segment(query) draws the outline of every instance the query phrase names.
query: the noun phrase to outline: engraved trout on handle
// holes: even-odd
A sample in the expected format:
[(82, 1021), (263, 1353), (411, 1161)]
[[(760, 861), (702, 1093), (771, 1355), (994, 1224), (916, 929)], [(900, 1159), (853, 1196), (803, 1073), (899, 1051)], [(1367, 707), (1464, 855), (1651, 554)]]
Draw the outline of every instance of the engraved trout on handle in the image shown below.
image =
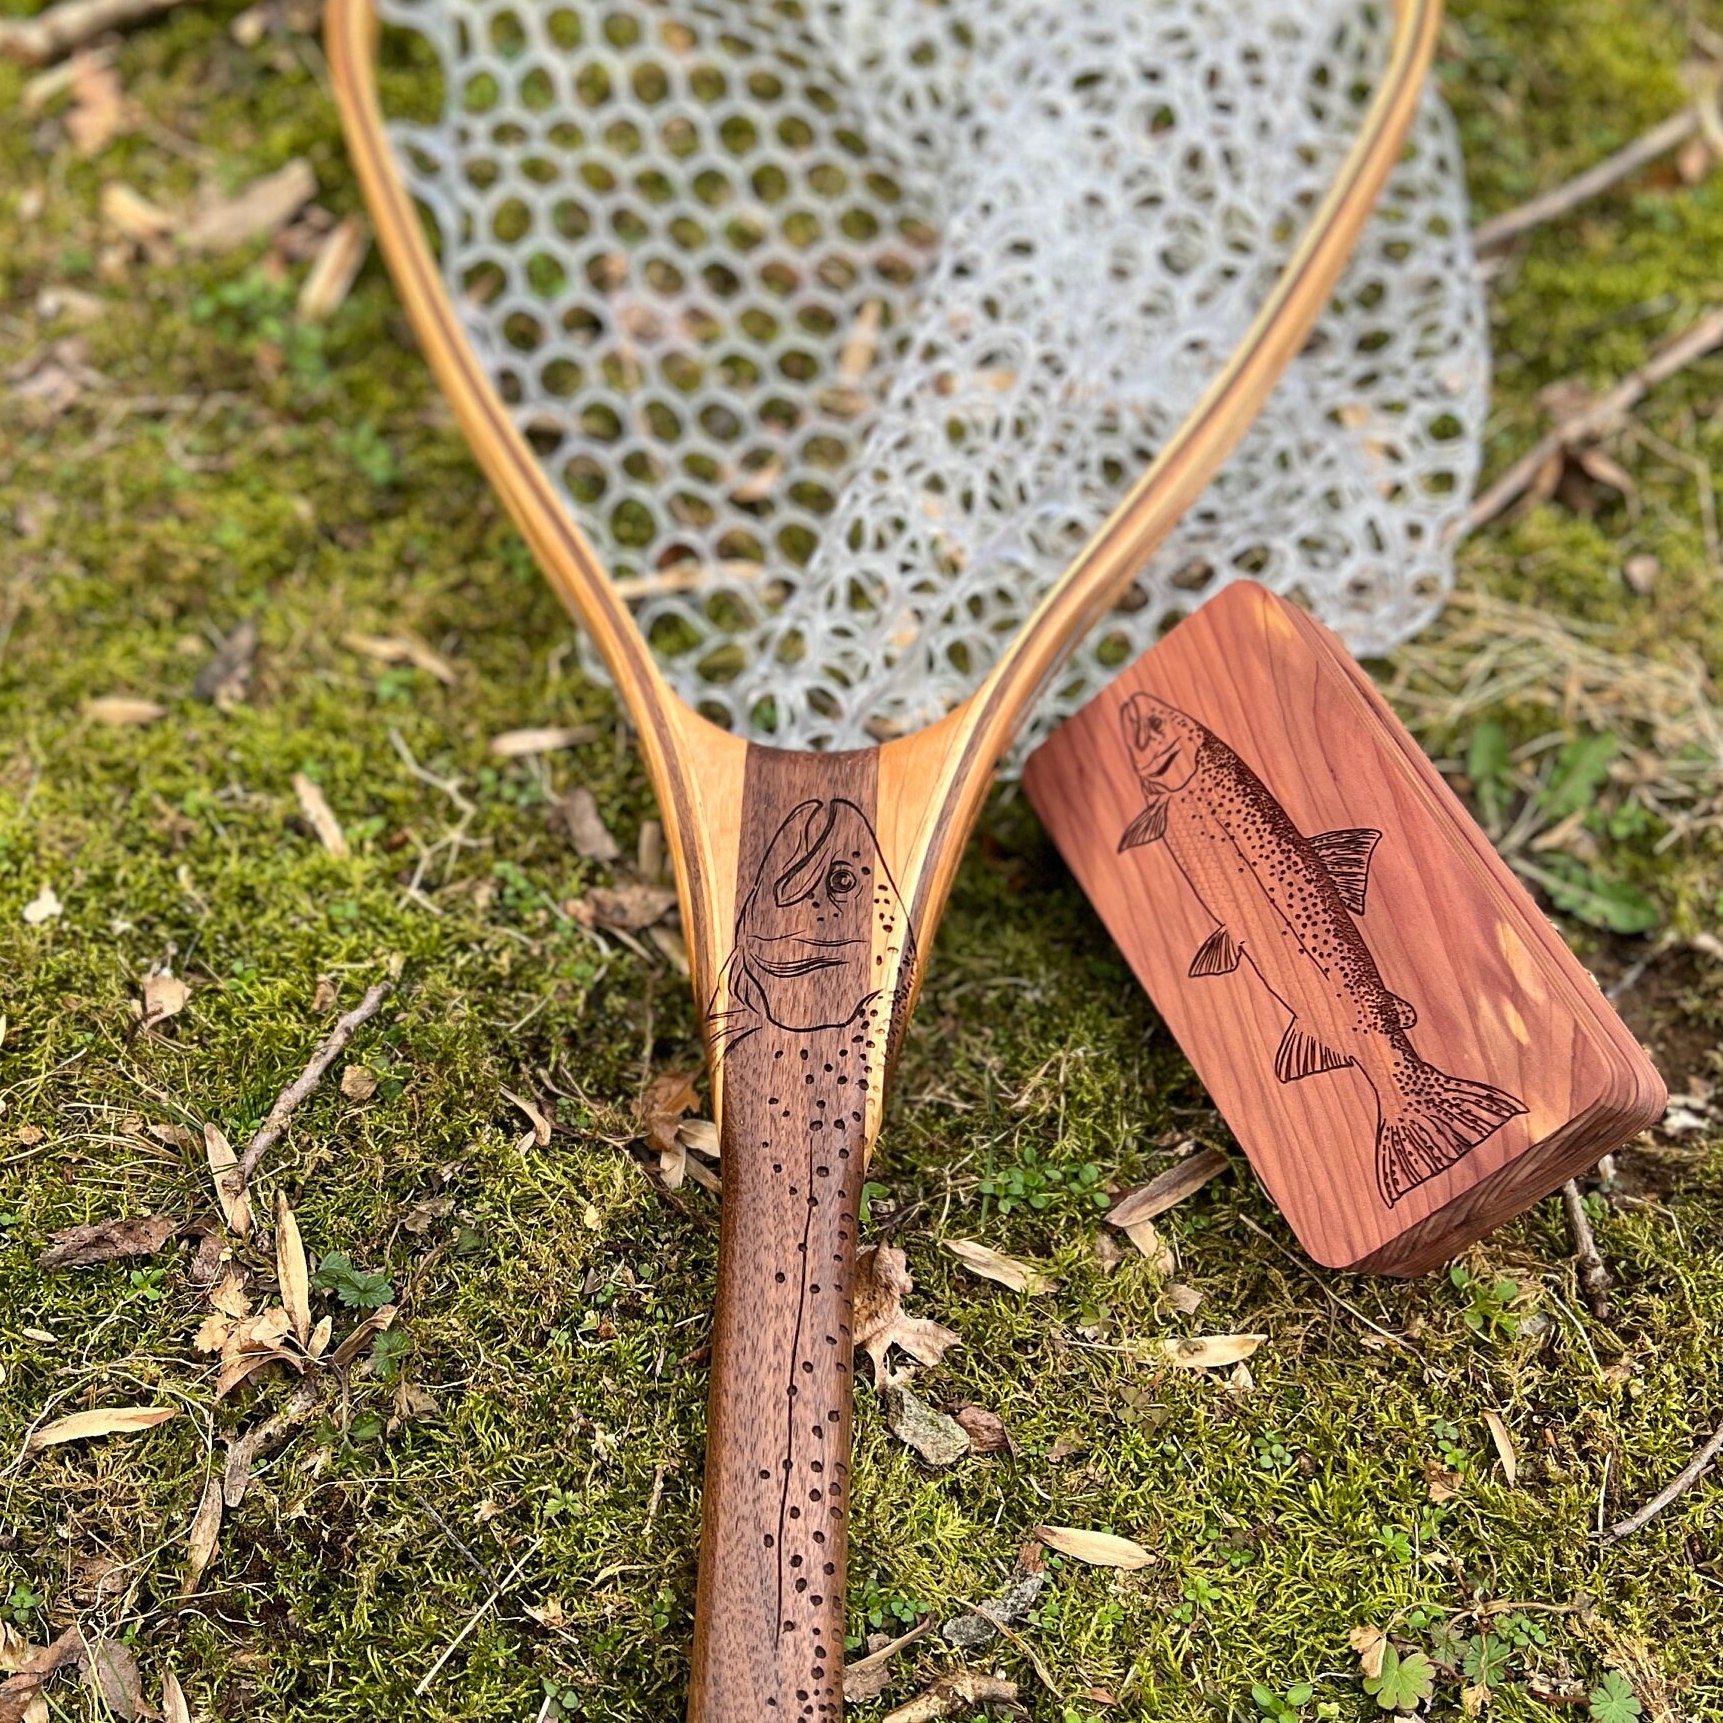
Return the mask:
[(1520, 1099), (1487, 1083), (1450, 1075), (1419, 1057), (1409, 1036), (1418, 1019), (1414, 1006), (1388, 988), (1354, 918), (1365, 915), (1372, 855), (1382, 833), (1361, 827), (1304, 836), (1258, 777), (1225, 742), (1188, 714), (1149, 694), (1137, 693), (1121, 709), (1124, 740), (1146, 804), (1121, 837), (1119, 850), (1161, 842), (1217, 925), (1196, 953), (1188, 972), (1193, 979), (1226, 975), (1247, 962), (1271, 994), (1292, 1013), (1275, 1058), (1276, 1077), (1285, 1084), (1352, 1065), (1362, 1073), (1376, 1094), (1375, 1168), (1379, 1194), (1390, 1209), (1416, 1186), (1451, 1167), (1510, 1119), (1527, 1111)]
[(733, 1511), (718, 1518), (746, 1533), (728, 1547), (707, 1549), (728, 1585), (748, 1584), (771, 1608), (773, 1686), (757, 1715), (790, 1723), (833, 1723), (841, 1709), (857, 1213), (869, 1143), (869, 1111), (895, 1051), (914, 948), (910, 919), (863, 808), (849, 799), (811, 797), (792, 806), (765, 847), (738, 912), (734, 945), (708, 1013), (712, 1052), (723, 1073), (725, 1211), (750, 1211), (772, 1241), (772, 1256), (751, 1265), (747, 1308), (735, 1309), (724, 1292), (726, 1261), (720, 1263), (721, 1303), (747, 1335), (752, 1377), (727, 1396), (731, 1419), (717, 1470), (708, 1466), (708, 1488), (727, 1492)]

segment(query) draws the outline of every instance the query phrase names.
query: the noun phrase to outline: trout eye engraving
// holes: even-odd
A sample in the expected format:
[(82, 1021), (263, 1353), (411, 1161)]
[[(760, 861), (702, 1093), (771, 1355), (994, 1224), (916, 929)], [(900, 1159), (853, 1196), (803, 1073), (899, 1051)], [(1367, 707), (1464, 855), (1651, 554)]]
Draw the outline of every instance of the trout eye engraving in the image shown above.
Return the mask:
[(827, 871), (825, 878), (825, 889), (829, 899), (840, 900), (849, 896), (858, 889), (860, 882), (855, 870), (846, 862), (839, 861), (832, 864)]
[(1419, 1017), (1412, 1004), (1386, 986), (1356, 919), (1366, 915), (1371, 861), (1382, 832), (1352, 827), (1305, 837), (1257, 775), (1224, 741), (1186, 712), (1141, 691), (1120, 709), (1122, 738), (1145, 803), (1120, 837), (1119, 852), (1154, 845), (1169, 856), (1216, 925), (1191, 959), (1189, 978), (1204, 983), (1248, 967), (1290, 1016), (1273, 1062), (1282, 1085), (1352, 1066), (1362, 1072), (1376, 1098), (1375, 1167), (1378, 1194), (1390, 1210), (1410, 1191), (1452, 1167), (1526, 1107), (1519, 1098), (1488, 1083), (1451, 1075), (1419, 1056), (1409, 1036)]

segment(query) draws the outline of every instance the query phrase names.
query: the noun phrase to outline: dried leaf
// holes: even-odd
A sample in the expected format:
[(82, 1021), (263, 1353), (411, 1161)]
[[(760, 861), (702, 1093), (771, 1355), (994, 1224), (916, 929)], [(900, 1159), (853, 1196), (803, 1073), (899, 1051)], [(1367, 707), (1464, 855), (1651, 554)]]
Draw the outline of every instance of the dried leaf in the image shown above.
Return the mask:
[(189, 1708), (177, 1676), (171, 1670), (164, 1672), (162, 1679), (162, 1699), (161, 1703), (162, 1723), (191, 1723)]
[(1428, 1500), (1438, 1504), (1452, 1499), (1460, 1492), (1464, 1479), (1461, 1473), (1446, 1466), (1432, 1456), (1424, 1462), (1424, 1473), (1426, 1480)]
[(617, 889), (594, 888), (571, 905), (569, 912), (585, 925), (613, 928), (628, 932), (639, 932), (666, 916), (677, 905), (676, 893), (671, 889), (630, 882)]
[(1169, 1361), (1184, 1368), (1193, 1369), (1228, 1368), (1251, 1357), (1269, 1337), (1265, 1334), (1236, 1334), (1185, 1339), (1168, 1338), (1161, 1342), (1161, 1347)]
[(894, 1379), (885, 1362), (893, 1344), (924, 1364), (936, 1365), (950, 1347), (960, 1343), (960, 1336), (931, 1319), (908, 1317), (903, 1308), (903, 1298), (914, 1289), (904, 1252), (890, 1244), (865, 1248), (857, 1257), (854, 1317), (854, 1345), (867, 1353), (873, 1363), (876, 1387)]
[(44, 884), (34, 899), (24, 907), (22, 912), (23, 920), (30, 925), (40, 925), (51, 919), (58, 918), (62, 913), (63, 907), (51, 884)]
[(350, 1333), (344, 1338), (332, 1356), (331, 1363), (339, 1369), (351, 1364), (374, 1339), (376, 1335), (391, 1328), (397, 1313), (397, 1306), (385, 1305), (372, 1312)]
[(222, 1519), (223, 1504), (222, 1479), (212, 1474), (207, 1480), (197, 1509), (191, 1523), (188, 1541), (188, 1569), (181, 1588), (181, 1597), (186, 1598), (192, 1595), (215, 1553)]
[(217, 1400), (222, 1399), (271, 1364), (281, 1362), (300, 1369), (300, 1363), (292, 1354), (280, 1349), (241, 1352), (225, 1361), (218, 1376), (214, 1393)]
[(1014, 1682), (1000, 1677), (963, 1673), (942, 1677), (921, 1695), (889, 1713), (882, 1723), (937, 1723), (941, 1719), (951, 1718), (983, 1704), (1004, 1708), (1009, 1714), (1024, 1715), (1016, 1703), (1019, 1689)]
[(294, 1334), (303, 1346), (308, 1339), (311, 1327), (308, 1265), (299, 1227), (283, 1190), (276, 1191), (275, 1214), (277, 1272), (283, 1305), (291, 1321)]
[(669, 1190), (680, 1189), (686, 1171), (686, 1157), (679, 1130), (681, 1118), (700, 1104), (692, 1073), (665, 1070), (654, 1078), (638, 1104), (637, 1117), (645, 1141), (658, 1157), (660, 1174)]
[(943, 1246), (974, 1274), (1021, 1293), (1040, 1294), (1054, 1291), (1058, 1284), (1030, 1264), (1004, 1256), (977, 1241), (965, 1239), (943, 1240)]
[(965, 1405), (954, 1414), (955, 1420), (968, 1437), (972, 1451), (979, 1455), (1011, 1450), (1013, 1445), (1002, 1419), (996, 1413), (976, 1405)]
[(342, 220), (325, 238), (300, 291), (296, 306), (299, 317), (310, 324), (326, 321), (344, 302), (364, 262), (369, 245), (369, 233), (363, 218), (355, 215)]
[(428, 1231), (435, 1222), (447, 1217), (454, 1207), (454, 1198), (446, 1193), (420, 1199), (408, 1210), (402, 1221), (403, 1229), (416, 1236), (421, 1236)]
[(339, 993), (333, 979), (325, 975), (319, 975), (316, 981), (312, 1003), (312, 1008), (315, 1013), (322, 1015), (333, 1009), (338, 1001)]
[(409, 635), (377, 636), (350, 634), (344, 637), (344, 643), (348, 648), (385, 664), (407, 664), (424, 671), (446, 686), (454, 686), (458, 679), (454, 667), (426, 644)]
[(83, 710), (85, 717), (95, 722), (116, 727), (148, 725), (165, 716), (168, 708), (160, 702), (142, 697), (113, 695), (94, 698), (84, 703)]
[(1504, 1475), (1509, 1486), (1517, 1485), (1517, 1454), (1505, 1421), (1499, 1413), (1493, 1410), (1484, 1411), (1483, 1418), (1500, 1460)]
[(143, 1014), (141, 1026), (148, 1028), (178, 1014), (189, 1000), (189, 990), (183, 980), (165, 972), (145, 976), (141, 985)]
[(681, 1121), (677, 1128), (677, 1139), (686, 1148), (714, 1160), (721, 1158), (721, 1141), (718, 1127), (714, 1121), (703, 1118), (688, 1118)]
[(888, 1384), (882, 1396), (886, 1422), (894, 1434), (932, 1466), (943, 1468), (954, 1464), (969, 1452), (970, 1440), (964, 1428), (953, 1418), (927, 1405), (905, 1383)]
[(134, 1654), (123, 1642), (107, 1638), (99, 1638), (88, 1643), (86, 1671), (89, 1684), (111, 1712), (122, 1719), (131, 1720), (147, 1712), (139, 1669)]
[(306, 1344), (306, 1350), (311, 1359), (321, 1359), (332, 1336), (333, 1318), (327, 1314), (318, 1321)]
[(79, 50), (71, 61), (70, 84), (73, 105), (65, 120), (66, 132), (81, 155), (94, 156), (132, 123), (132, 113), (111, 56)]
[(183, 231), (183, 243), (192, 250), (215, 253), (233, 250), (260, 236), (276, 232), (316, 194), (316, 178), (309, 161), (298, 157), (276, 172), (253, 181), (231, 198), (218, 198), (207, 203)]
[(131, 1406), (100, 1408), (60, 1418), (32, 1432), (27, 1446), (32, 1451), (69, 1442), (144, 1431), (178, 1416), (178, 1408)]
[(217, 1310), (204, 1318), (193, 1338), (194, 1349), (213, 1357), (224, 1350), (233, 1325), (231, 1319)]
[(1108, 1533), (1058, 1526), (1040, 1525), (1033, 1534), (1044, 1545), (1083, 1563), (1127, 1570), (1140, 1569), (1153, 1563), (1156, 1559), (1152, 1552), (1130, 1539)]
[(522, 728), (493, 735), (489, 744), (490, 752), (497, 757), (512, 758), (578, 747), (596, 739), (599, 733), (596, 725), (585, 724), (574, 726), (546, 726)]
[(1353, 1627), (1348, 1634), (1348, 1644), (1359, 1655), (1364, 1677), (1374, 1680), (1380, 1675), (1388, 1643), (1384, 1631), (1374, 1624), (1366, 1623)]
[(245, 1275), (230, 1264), (210, 1294), (210, 1302), (215, 1309), (237, 1321), (245, 1319), (250, 1314), (250, 1302), (246, 1290)]
[(103, 222), (123, 238), (143, 247), (153, 247), (164, 241), (174, 228), (175, 217), (125, 183), (115, 181), (104, 185), (100, 197), (100, 210)]
[(326, 851), (333, 856), (343, 858), (350, 854), (343, 832), (320, 787), (302, 773), (295, 773), (292, 778), (292, 786), (303, 815)]
[(501, 1091), (502, 1095), (519, 1109), (531, 1124), (533, 1141), (539, 1147), (549, 1146), (552, 1135), (552, 1121), (533, 1100), (521, 1096), (504, 1087)]
[(51, 1246), (37, 1260), (41, 1269), (78, 1267), (155, 1254), (174, 1236), (178, 1225), (171, 1217), (157, 1215), (86, 1224), (54, 1233)]
[(244, 698), (259, 640), (258, 625), (252, 617), (245, 617), (225, 637), (216, 651), (199, 672), (193, 687), (194, 697), (226, 709), (238, 704)]
[(1229, 1167), (1227, 1156), (1211, 1147), (1201, 1149), (1177, 1162), (1144, 1185), (1118, 1199), (1105, 1217), (1109, 1225), (1125, 1230), (1139, 1221), (1154, 1218), (1187, 1199)]
[(370, 1099), (378, 1087), (378, 1077), (368, 1067), (358, 1064), (350, 1064), (343, 1068), (339, 1086), (343, 1098), (360, 1102)]
[(203, 1128), (207, 1160), (214, 1179), (216, 1195), (228, 1229), (241, 1239), (249, 1236), (253, 1222), (248, 1193), (232, 1196), (227, 1188), (225, 1175), (238, 1166), (238, 1158), (218, 1126), (207, 1122)]
[(607, 863), (616, 861), (621, 856), (621, 847), (605, 825), (599, 813), (595, 796), (590, 789), (577, 784), (551, 806), (548, 817), (552, 828), (565, 834), (578, 854), (584, 858)]
[(1156, 1274), (1164, 1278), (1174, 1271), (1176, 1262), (1173, 1252), (1159, 1233), (1152, 1220), (1139, 1219), (1122, 1229)]
[(1627, 584), (1634, 593), (1643, 597), (1651, 595), (1661, 572), (1661, 562), (1657, 556), (1647, 553), (1640, 553), (1627, 558), (1623, 566), (1623, 573)]

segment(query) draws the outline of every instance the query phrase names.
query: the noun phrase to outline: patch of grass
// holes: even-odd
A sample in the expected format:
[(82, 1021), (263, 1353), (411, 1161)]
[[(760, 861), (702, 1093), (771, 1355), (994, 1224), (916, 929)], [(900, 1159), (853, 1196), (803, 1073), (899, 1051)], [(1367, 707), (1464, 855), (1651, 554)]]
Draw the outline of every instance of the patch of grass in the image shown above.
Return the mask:
[[(583, 782), (627, 850), (653, 803), (614, 702), (576, 667), (567, 626), (433, 395), (376, 261), (325, 333), (309, 337), (255, 254), (102, 274), (97, 196), (110, 177), (166, 201), (191, 195), (196, 165), (143, 132), (88, 163), (19, 107), (21, 74), (0, 66), (0, 370), (56, 333), (34, 311), (41, 289), (70, 283), (104, 300), (85, 340), (107, 386), (52, 423), (0, 401), (0, 1394), (0, 1611), (36, 1640), (72, 1620), (133, 1636), (152, 1692), (171, 1666), (202, 1716), (243, 1719), (667, 1719), (681, 1714), (692, 1604), (715, 1206), (698, 1190), (669, 1208), (620, 1149), (648, 1069), (700, 1060), (687, 984), (657, 959), (599, 947), (558, 906), (608, 876), (548, 828), (548, 800)], [(1697, 1490), (1628, 1543), (1602, 1548), (1592, 1527), (1655, 1491), (1722, 1416), (1713, 1347), (1723, 1315), (1723, 1155), (1711, 1140), (1642, 1145), (1625, 1163), (1641, 1202), (1596, 1217), (1621, 1285), (1609, 1321), (1583, 1313), (1557, 1209), (1546, 1204), (1469, 1254), (1460, 1280), (1325, 1282), (1412, 1348), (1382, 1347), (1245, 1223), (1290, 1241), (1242, 1165), (1160, 1222), (1202, 1309), (1178, 1318), (1144, 1260), (1102, 1270), (1093, 1186), (1152, 1175), (1185, 1135), (1227, 1141), (1199, 1085), (1021, 803), (1002, 791), (960, 873), (871, 1180), (900, 1213), (919, 1303), (964, 1335), (923, 1392), (999, 1412), (1018, 1451), (930, 1475), (862, 1396), (857, 1437), (851, 1633), (996, 1592), (1029, 1528), (1045, 1520), (1129, 1533), (1157, 1560), (1124, 1576), (1059, 1561), (1027, 1634), (1069, 1698), (1055, 1701), (1009, 1642), (982, 1654), (1018, 1677), (1039, 1720), (1382, 1716), (1346, 1640), (1365, 1621), (1389, 1632), (1401, 1697), (1429, 1667), (1439, 1717), (1482, 1675), (1503, 1723), (1550, 1716), (1527, 1679), (1566, 1674), (1628, 1715), (1611, 1669), (1651, 1717), (1718, 1713), (1716, 1485)], [(216, 1407), (191, 1339), (205, 1312), (185, 1238), (154, 1261), (40, 1275), (33, 1259), (52, 1230), (119, 1213), (208, 1211), (201, 1145), (159, 1128), (215, 1122), (242, 1143), (328, 1026), (311, 1001), (326, 974), (346, 1007), (391, 964), (400, 986), (348, 1055), (380, 1078), (365, 1102), (324, 1084), (261, 1173), (290, 1192), (339, 1334), (388, 1286), (410, 1302), (397, 1340), (259, 1473), (194, 1601), (179, 1602), (187, 1525), (221, 1445), (290, 1392), (269, 1380)], [(1612, 149), (1682, 101), (1680, 13), (1642, 0), (1472, 0), (1456, 7), (1445, 68), (1482, 209), (1501, 208)], [(1718, 290), (1723, 177), (1685, 188), (1653, 176), (1533, 239), (1494, 296), (1499, 393), (1490, 460), (1509, 460), (1542, 426), (1536, 391), (1558, 377), (1610, 382)], [(1468, 587), (1600, 623), (1623, 663), (1723, 648), (1723, 586), (1708, 569), (1693, 474), (1633, 445), (1634, 505), (1544, 506), (1466, 545)], [(177, 9), (121, 46), (126, 89), (161, 124), (214, 151), (230, 183), (307, 153), (332, 211), (356, 199), (311, 51), (228, 39), (233, 4)], [(1679, 929), (1702, 927), (1723, 889), (1714, 839), (1599, 830), (1600, 852)], [(161, 1399), (186, 1414), (148, 1434), (17, 1458), (25, 1428), (46, 1411)], [(1686, 1083), (1717, 1039), (1714, 975), (1696, 971), (1634, 1016)], [(1723, 469), (1716, 360), (1661, 388), (1641, 416), (1664, 442)], [(1267, 1330), (1249, 1393), (1156, 1363), (1162, 1334)], [(973, 1280), (936, 1245), (961, 1233), (1055, 1266), (1061, 1292), (1031, 1300)], [(222, 710), (190, 696), (212, 640), (249, 615), (263, 635), (248, 699)], [(599, 740), (536, 765), (492, 760), (490, 734), (534, 722), (596, 723)], [(412, 631), (459, 667), (456, 686), (348, 651), (346, 636)], [(143, 971), (165, 961), (194, 985), (186, 1012), (144, 1035), (128, 1010)], [(348, 830), (351, 857), (328, 857), (300, 823), (293, 773), (314, 778)], [(170, 711), (142, 730), (93, 726), (83, 700), (143, 692)], [(502, 1089), (555, 1100), (554, 1140), (537, 1148)], [(932, 1639), (904, 1655), (897, 1698), (951, 1660)], [(1482, 1415), (1501, 1414), (1520, 1454), (1517, 1486), (1502, 1476)], [(1505, 702), (1472, 716), (1522, 746), (1534, 720)], [(1662, 564), (1649, 598), (1620, 579), (1636, 551)], [(48, 883), (65, 911), (39, 927), (19, 912)], [(1589, 727), (1544, 713), (1557, 745), (1584, 749)], [(1468, 741), (1418, 719), (1432, 748), (1468, 755)], [(1617, 955), (1603, 933), (1571, 928), (1588, 957)], [(401, 748), (475, 810), (407, 770)], [(419, 1682), (473, 1622), (426, 1694)], [(1461, 1480), (1433, 1501), (1431, 1465)]]

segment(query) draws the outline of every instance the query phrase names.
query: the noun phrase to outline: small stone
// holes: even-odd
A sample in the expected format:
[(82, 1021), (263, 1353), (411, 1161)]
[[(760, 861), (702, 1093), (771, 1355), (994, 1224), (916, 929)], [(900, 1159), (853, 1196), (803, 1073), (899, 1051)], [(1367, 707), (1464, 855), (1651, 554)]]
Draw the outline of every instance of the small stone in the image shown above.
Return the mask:
[(905, 1385), (897, 1384), (885, 1389), (884, 1401), (887, 1424), (897, 1436), (933, 1467), (948, 1467), (964, 1457), (971, 1449), (970, 1437), (955, 1419), (928, 1406)]

